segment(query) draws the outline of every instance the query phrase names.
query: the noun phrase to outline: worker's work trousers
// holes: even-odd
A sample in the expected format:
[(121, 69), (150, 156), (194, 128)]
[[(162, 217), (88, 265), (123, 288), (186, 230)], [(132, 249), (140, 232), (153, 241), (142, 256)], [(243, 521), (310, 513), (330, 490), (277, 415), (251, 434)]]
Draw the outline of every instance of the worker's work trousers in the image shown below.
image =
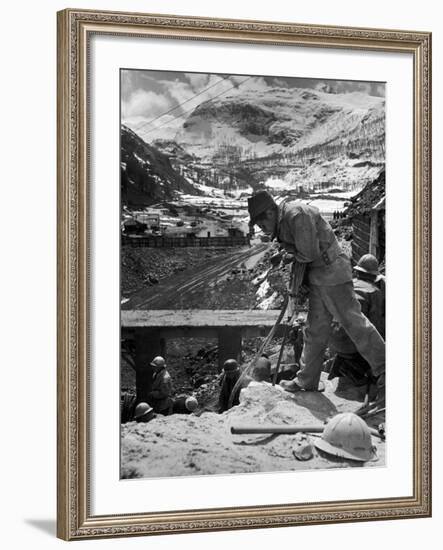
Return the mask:
[(310, 285), (309, 306), (303, 349), (300, 361), (300, 368), (296, 380), (299, 385), (308, 390), (317, 389), (322, 370), (325, 351), (327, 347), (332, 328), (332, 320), (334, 319), (340, 323), (361, 355), (365, 358), (371, 367), (373, 375), (377, 376), (385, 371), (385, 342), (377, 330), (361, 311), (361, 307), (354, 291), (352, 282), (331, 286), (324, 286)]

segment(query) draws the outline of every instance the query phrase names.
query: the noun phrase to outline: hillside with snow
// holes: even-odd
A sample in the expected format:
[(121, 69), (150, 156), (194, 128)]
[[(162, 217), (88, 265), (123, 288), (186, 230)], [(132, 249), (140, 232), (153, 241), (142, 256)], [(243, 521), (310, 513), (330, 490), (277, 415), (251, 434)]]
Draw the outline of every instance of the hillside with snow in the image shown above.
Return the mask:
[(275, 193), (313, 192), (325, 191), (336, 188), (343, 191), (356, 192), (379, 175), (385, 164), (385, 99), (361, 92), (345, 93), (330, 93), (310, 89), (269, 87), (265, 90), (246, 89), (203, 102), (188, 115), (174, 139), (164, 139), (161, 134), (149, 135), (149, 144), (143, 141), (143, 132), (138, 135), (124, 126), (122, 132), (122, 192), (127, 190), (128, 203), (167, 199), (177, 194), (216, 196), (225, 192), (241, 195), (247, 190), (266, 188)]
[(121, 151), (120, 155), (121, 167), (121, 191), (122, 201), (126, 206), (135, 207), (147, 206), (162, 200), (169, 200), (178, 196), (182, 193), (189, 193), (193, 195), (198, 195), (202, 193), (198, 188), (194, 187), (192, 183), (175, 171), (171, 164), (168, 156), (152, 146), (147, 144), (135, 133), (122, 124), (121, 129)]
[(247, 90), (204, 102), (189, 115), (175, 139), (187, 152), (207, 160), (212, 158), (218, 153), (218, 149), (229, 145), (238, 147), (242, 158), (262, 157), (276, 153), (295, 153), (321, 146), (333, 147), (348, 142), (362, 141), (373, 138), (384, 141), (384, 99), (359, 92), (340, 94), (328, 93), (305, 89), (269, 88), (265, 91)]

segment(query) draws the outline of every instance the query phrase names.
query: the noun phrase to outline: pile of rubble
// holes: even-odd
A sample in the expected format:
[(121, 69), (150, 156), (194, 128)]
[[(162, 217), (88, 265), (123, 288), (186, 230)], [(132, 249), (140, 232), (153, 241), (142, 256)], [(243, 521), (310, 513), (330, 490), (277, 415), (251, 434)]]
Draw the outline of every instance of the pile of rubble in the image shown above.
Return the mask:
[[(357, 410), (361, 404), (362, 394), (357, 388), (337, 388), (337, 380), (329, 381), (325, 379), (326, 389), (325, 393), (311, 392), (300, 392), (293, 394), (284, 391), (281, 387), (263, 383), (253, 383), (241, 392), (239, 405), (222, 414), (207, 412), (197, 415), (174, 415), (166, 417), (160, 416), (145, 424), (133, 422), (122, 425), (121, 440), (121, 478), (130, 478), (179, 476), (281, 471), (351, 467), (385, 466), (385, 442), (373, 437), (373, 443), (377, 449), (377, 461), (360, 462), (332, 456), (314, 448), (309, 460), (298, 460), (295, 455), (300, 443), (298, 435), (286, 435), (252, 434), (236, 435), (231, 433), (231, 426), (250, 424), (272, 424), (279, 425), (292, 424), (321, 426), (337, 413)], [(375, 426), (384, 419), (374, 417), (372, 422)], [(307, 438), (314, 440), (320, 434), (311, 434)]]

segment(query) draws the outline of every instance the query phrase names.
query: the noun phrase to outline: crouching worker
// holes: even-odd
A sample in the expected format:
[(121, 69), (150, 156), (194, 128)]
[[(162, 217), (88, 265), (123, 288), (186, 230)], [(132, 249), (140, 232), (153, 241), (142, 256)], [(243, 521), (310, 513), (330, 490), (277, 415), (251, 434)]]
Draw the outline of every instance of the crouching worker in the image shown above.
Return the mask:
[[(224, 362), (223, 369), (223, 373), (220, 382), (221, 387), (219, 397), (218, 412), (221, 413), (229, 409), (229, 402), (231, 393), (240, 377), (241, 373), (238, 363), (235, 359), (229, 359)], [(240, 392), (243, 388), (247, 386), (252, 379), (246, 376), (236, 391), (232, 402), (232, 406), (238, 405)]]
[(134, 419), (136, 422), (145, 423), (150, 421), (156, 417), (156, 415), (153, 408), (146, 403), (142, 402), (136, 406), (134, 413)]
[(172, 409), (172, 414), (191, 414), (197, 409), (198, 405), (198, 400), (193, 396), (182, 395), (174, 399)]
[(283, 380), (292, 380), (296, 375), (296, 371), (294, 371), (296, 364), (290, 364), (280, 365), (279, 371), (276, 375), (276, 369), (277, 365), (273, 365), (267, 356), (262, 356), (257, 359), (256, 365), (253, 370), (253, 383), (268, 384), (272, 383), (275, 376), (275, 383), (279, 384)]
[(155, 412), (164, 415), (169, 415), (172, 411), (173, 401), (171, 397), (173, 390), (171, 377), (166, 368), (166, 363), (164, 358), (160, 356), (156, 356), (149, 365), (153, 368), (153, 375), (151, 391), (149, 392), (147, 396), (149, 403), (153, 408)]
[(256, 365), (253, 370), (253, 379), (257, 382), (264, 382), (271, 383), (271, 361), (266, 356), (262, 356), (257, 359)]
[(141, 422), (148, 422), (156, 416), (154, 411), (151, 406), (144, 402), (138, 403), (136, 406), (136, 396), (131, 394), (126, 393), (123, 397), (121, 403), (121, 423), (125, 423), (134, 421)]
[(248, 198), (248, 209), (250, 216), (250, 224), (257, 224), (262, 231), (273, 239), (277, 239), (281, 246), (294, 255), (296, 263), (305, 265), (306, 284), (309, 290), (309, 305), (299, 372), (294, 380), (283, 385), (287, 391), (317, 391), (323, 389), (320, 380), (324, 356), (330, 337), (333, 319), (337, 320), (347, 333), (358, 351), (369, 364), (373, 375), (378, 377), (379, 397), (384, 396), (385, 344), (383, 338), (371, 322), (363, 314), (352, 284), (352, 270), (350, 260), (342, 250), (331, 227), (316, 207), (297, 201), (277, 204), (268, 192), (262, 190)]
[[(367, 254), (361, 257), (354, 269), (355, 277), (353, 281), (354, 290), (361, 307), (362, 312), (384, 338), (385, 332), (385, 313), (384, 294), (377, 284), (379, 276), (379, 267), (377, 259), (372, 254)], [(376, 383), (376, 379), (372, 374), (370, 366), (358, 351), (356, 347), (342, 326), (337, 324), (332, 331), (329, 345), (331, 352), (336, 354), (330, 370), (329, 379), (345, 376), (356, 386), (369, 385)]]

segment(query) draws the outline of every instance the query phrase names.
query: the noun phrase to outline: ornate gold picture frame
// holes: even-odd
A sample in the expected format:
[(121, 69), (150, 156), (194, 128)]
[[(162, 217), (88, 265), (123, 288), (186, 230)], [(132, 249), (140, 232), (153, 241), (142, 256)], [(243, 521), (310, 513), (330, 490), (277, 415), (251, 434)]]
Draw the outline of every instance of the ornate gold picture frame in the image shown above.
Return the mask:
[[(109, 537), (242, 529), (327, 523), (426, 517), (431, 515), (431, 194), (431, 34), (424, 32), (320, 26), (271, 22), (226, 20), (146, 14), (103, 12), (69, 9), (58, 13), (58, 250), (58, 513), (58, 536), (66, 540)], [(91, 468), (89, 450), (91, 437), (90, 380), (91, 313), (89, 272), (91, 223), (89, 150), (90, 146), (90, 108), (88, 95), (90, 71), (89, 51), (91, 38), (96, 35), (159, 39), (166, 38), (207, 42), (300, 47), (411, 54), (413, 62), (413, 233), (405, 242), (413, 253), (413, 293), (410, 297), (413, 314), (413, 402), (412, 494), (402, 497), (277, 504), (146, 512), (94, 515), (91, 511)]]

